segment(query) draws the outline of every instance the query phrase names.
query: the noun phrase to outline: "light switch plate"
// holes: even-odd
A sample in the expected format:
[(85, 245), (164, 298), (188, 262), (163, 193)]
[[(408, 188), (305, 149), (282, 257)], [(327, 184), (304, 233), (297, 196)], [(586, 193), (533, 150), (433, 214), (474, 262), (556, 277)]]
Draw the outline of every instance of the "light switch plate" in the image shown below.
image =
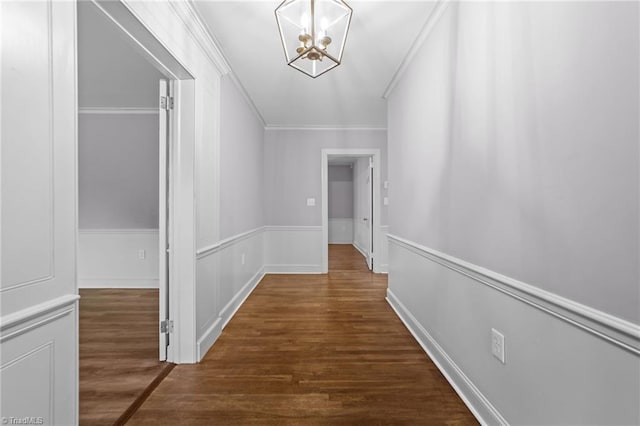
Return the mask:
[(388, 189), (389, 183), (388, 185), (388, 181), (384, 181), (383, 186), (384, 189)]
[(389, 203), (388, 197), (384, 197), (383, 199), (383, 203), (386, 207)]
[(315, 198), (307, 198), (307, 206), (315, 206), (315, 200), (316, 202)]

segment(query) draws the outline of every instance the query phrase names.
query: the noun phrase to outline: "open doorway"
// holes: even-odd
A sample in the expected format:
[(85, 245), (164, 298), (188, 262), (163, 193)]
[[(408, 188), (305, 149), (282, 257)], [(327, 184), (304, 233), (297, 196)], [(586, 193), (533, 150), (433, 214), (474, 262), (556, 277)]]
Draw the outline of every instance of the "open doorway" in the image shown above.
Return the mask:
[(78, 249), (77, 258), (80, 301), (79, 319), (80, 397), (80, 423), (115, 423), (125, 421), (153, 385), (169, 372), (173, 365), (162, 361), (170, 360), (170, 308), (171, 254), (169, 249), (172, 217), (171, 177), (175, 74), (151, 58), (146, 49), (119, 25), (116, 19), (95, 2), (78, 2)]
[(322, 258), (322, 269), (325, 274), (329, 271), (329, 244), (350, 245), (362, 255), (369, 271), (378, 272), (375, 250), (380, 246), (380, 209), (379, 205), (380, 195), (379, 175), (380, 152), (376, 149), (324, 149), (322, 153), (322, 221), (323, 225)]
[[(371, 271), (373, 266), (373, 225), (373, 176), (372, 160), (371, 156), (355, 157), (337, 157), (333, 156), (328, 158), (328, 197), (327, 201), (328, 217), (329, 270), (360, 270), (360, 264), (366, 264), (366, 269)], [(349, 253), (359, 253), (355, 258)]]

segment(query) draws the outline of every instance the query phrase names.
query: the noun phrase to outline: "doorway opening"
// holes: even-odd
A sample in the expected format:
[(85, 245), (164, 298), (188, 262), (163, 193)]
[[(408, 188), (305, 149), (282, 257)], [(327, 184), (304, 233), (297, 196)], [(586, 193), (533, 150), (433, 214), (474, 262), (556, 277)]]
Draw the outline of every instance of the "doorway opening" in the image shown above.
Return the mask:
[(379, 272), (376, 262), (376, 248), (380, 246), (380, 177), (380, 154), (378, 149), (324, 149), (322, 153), (322, 226), (323, 230), (322, 253), (322, 272), (329, 273), (329, 244), (345, 244), (353, 246), (363, 257), (369, 270), (373, 272)]
[(77, 258), (80, 301), (79, 329), (80, 387), (80, 422), (123, 423), (174, 365), (164, 361), (174, 361), (172, 341), (177, 337), (173, 332), (172, 292), (173, 255), (170, 249), (173, 229), (173, 148), (181, 137), (174, 122), (179, 108), (179, 83), (191, 77), (168, 52), (164, 52), (121, 2), (90, 1), (77, 3), (78, 35), (78, 249)]

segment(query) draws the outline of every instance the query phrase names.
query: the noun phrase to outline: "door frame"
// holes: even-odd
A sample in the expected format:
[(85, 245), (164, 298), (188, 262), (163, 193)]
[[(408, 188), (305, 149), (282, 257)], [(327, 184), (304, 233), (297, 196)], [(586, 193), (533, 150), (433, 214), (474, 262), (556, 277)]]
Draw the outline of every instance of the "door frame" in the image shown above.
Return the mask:
[[(322, 210), (322, 245), (321, 250), (322, 256), (321, 273), (328, 273), (328, 166), (330, 157), (334, 156), (359, 158), (357, 157), (371, 157), (373, 160), (373, 174), (374, 178), (373, 187), (373, 216), (371, 223), (373, 238), (372, 242), (375, 251), (381, 247), (380, 217), (381, 209), (380, 202), (381, 198), (380, 175), (380, 149), (336, 149), (321, 149), (321, 172), (322, 198), (321, 202)], [(373, 255), (373, 273), (382, 273), (374, 251), (371, 255)]]
[[(103, 0), (91, 0), (92, 4), (123, 33), (123, 37), (152, 65), (163, 74), (173, 87), (174, 106), (171, 119), (173, 125), (168, 136), (168, 151), (176, 155), (171, 155), (167, 170), (169, 190), (171, 195), (167, 209), (169, 217), (169, 233), (164, 236), (169, 242), (171, 248), (168, 258), (168, 290), (166, 294), (168, 302), (159, 299), (159, 304), (167, 303), (170, 321), (175, 322), (180, 326), (173, 327), (165, 361), (178, 363), (183, 362), (193, 362), (195, 350), (194, 337), (190, 331), (194, 326), (193, 307), (180, 298), (181, 293), (186, 293), (186, 287), (190, 281), (187, 277), (193, 268), (193, 251), (187, 240), (195, 234), (193, 208), (184, 201), (193, 199), (192, 192), (182, 183), (183, 173), (192, 173), (193, 169), (192, 164), (183, 164), (183, 158), (189, 158), (185, 149), (195, 146), (195, 113), (194, 106), (196, 98), (194, 77), (153, 34), (121, 1)], [(165, 222), (159, 223), (160, 233), (167, 226)], [(181, 274), (185, 274), (185, 279), (181, 279)], [(161, 325), (158, 321), (158, 334)], [(166, 208), (160, 204), (159, 209)]]

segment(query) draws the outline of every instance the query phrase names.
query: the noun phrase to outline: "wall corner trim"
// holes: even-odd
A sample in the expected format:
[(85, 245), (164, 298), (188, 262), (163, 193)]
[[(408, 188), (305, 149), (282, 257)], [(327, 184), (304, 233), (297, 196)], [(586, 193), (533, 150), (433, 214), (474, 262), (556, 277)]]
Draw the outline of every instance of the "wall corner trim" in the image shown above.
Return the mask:
[(382, 96), (385, 99), (387, 99), (413, 59), (417, 55), (418, 51), (427, 39), (435, 26), (451, 1), (452, 0), (438, 0), (422, 28), (403, 59), (398, 68), (393, 75)]
[(497, 410), (449, 356), (430, 334), (421, 326), (417, 320), (395, 295), (388, 288), (386, 300), (412, 335), (435, 364), (480, 423), (484, 425), (508, 425), (508, 423)]
[(409, 250), (414, 253), (494, 289), (567, 322), (581, 329), (635, 354), (640, 356), (640, 326), (625, 320), (563, 297), (556, 294), (451, 256), (413, 242), (392, 234), (388, 234), (389, 242)]

